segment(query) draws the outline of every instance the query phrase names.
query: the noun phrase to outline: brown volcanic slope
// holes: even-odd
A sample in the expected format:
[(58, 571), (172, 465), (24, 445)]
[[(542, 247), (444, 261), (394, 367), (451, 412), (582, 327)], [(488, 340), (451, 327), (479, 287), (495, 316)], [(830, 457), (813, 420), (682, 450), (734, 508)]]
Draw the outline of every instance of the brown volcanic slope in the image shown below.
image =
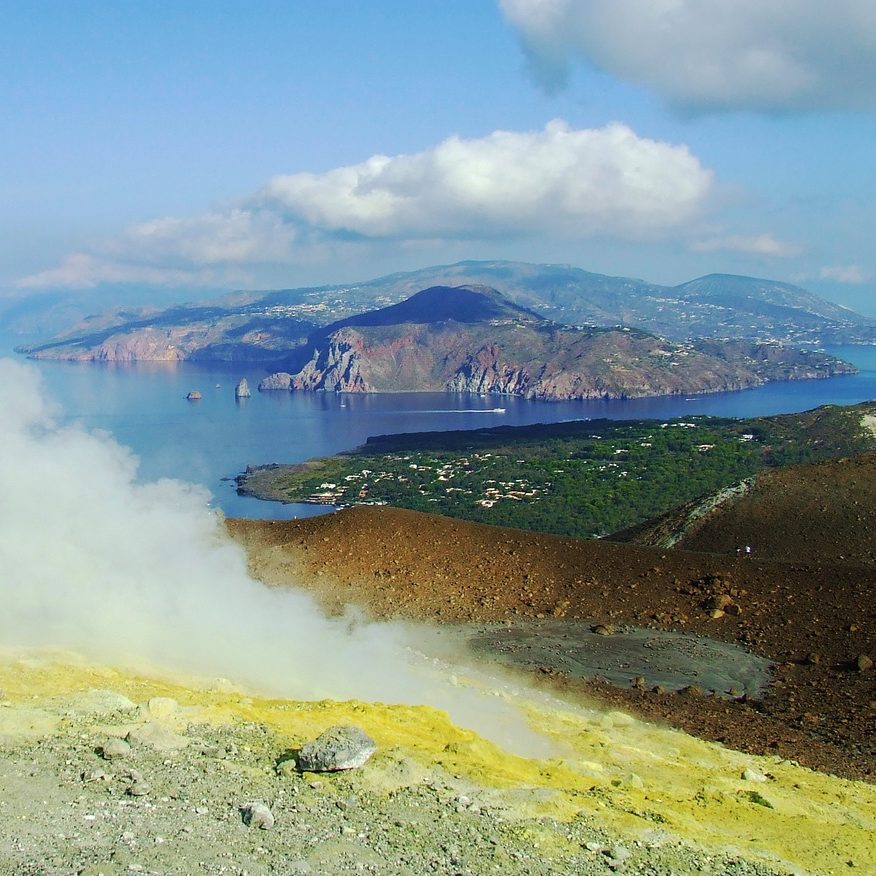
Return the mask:
[(845, 562), (876, 566), (876, 453), (867, 453), (853, 458), (827, 461), (818, 464), (765, 471), (759, 474), (751, 491), (723, 503), (688, 527), (675, 512), (611, 537), (642, 546), (657, 546), (666, 535), (671, 535), (677, 548), (733, 555), (741, 545), (751, 546), (753, 554), (759, 558), (790, 562), (803, 561)]
[[(364, 607), (372, 616), (426, 619), (441, 622), (547, 618), (589, 619), (596, 623), (641, 625), (694, 632), (744, 645), (775, 662), (774, 681), (760, 702), (613, 688), (601, 682), (577, 683), (550, 672), (546, 676), (570, 692), (582, 691), (654, 719), (665, 719), (687, 731), (745, 750), (775, 754), (829, 772), (872, 780), (876, 777), (876, 669), (860, 671), (854, 663), (861, 653), (876, 657), (876, 569), (851, 563), (826, 563), (814, 558), (791, 562), (638, 547), (601, 541), (586, 541), (500, 528), (384, 507), (354, 507), (327, 517), (285, 522), (229, 520), (229, 530), (248, 550), (252, 572), (270, 585), (306, 583), (329, 609), (339, 610), (348, 602)], [(726, 593), (742, 613), (711, 619), (707, 601)]]

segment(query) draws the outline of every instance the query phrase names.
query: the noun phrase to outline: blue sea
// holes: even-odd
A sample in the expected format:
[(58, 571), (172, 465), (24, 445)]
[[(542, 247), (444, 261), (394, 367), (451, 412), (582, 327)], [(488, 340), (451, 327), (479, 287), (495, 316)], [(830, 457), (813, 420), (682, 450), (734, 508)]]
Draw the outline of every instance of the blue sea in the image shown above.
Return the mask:
[[(238, 496), (232, 479), (250, 464), (291, 463), (356, 447), (373, 435), (417, 431), (463, 429), (604, 417), (616, 419), (652, 418), (661, 419), (696, 414), (742, 417), (801, 411), (827, 403), (848, 404), (876, 398), (876, 347), (850, 346), (830, 350), (862, 369), (855, 375), (819, 380), (776, 383), (752, 390), (685, 397), (676, 396), (619, 401), (539, 402), (514, 398), (434, 393), (379, 394), (350, 396), (321, 393), (256, 392), (255, 387), (266, 371), (257, 365), (220, 366), (190, 363), (171, 365), (144, 363), (128, 365), (35, 362), (49, 395), (61, 405), (63, 420), (110, 432), (117, 441), (132, 448), (140, 460), (139, 477), (145, 481), (170, 476), (200, 483), (211, 491), (214, 504), (228, 516), (279, 519), (324, 513), (325, 509), (306, 505), (285, 505)], [(233, 389), (240, 377), (247, 377), (254, 395), (236, 402)], [(185, 400), (191, 389), (203, 394), (200, 401)], [(4, 355), (13, 345), (0, 345)]]

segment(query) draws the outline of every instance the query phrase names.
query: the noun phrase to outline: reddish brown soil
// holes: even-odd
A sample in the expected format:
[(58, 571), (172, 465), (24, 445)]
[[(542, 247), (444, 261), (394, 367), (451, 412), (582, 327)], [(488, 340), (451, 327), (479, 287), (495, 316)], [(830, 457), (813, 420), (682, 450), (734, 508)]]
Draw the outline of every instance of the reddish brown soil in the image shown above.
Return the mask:
[[(854, 663), (861, 653), (876, 658), (876, 569), (854, 563), (778, 562), (675, 550), (656, 550), (598, 541), (585, 541), (493, 527), (390, 508), (358, 507), (324, 517), (288, 522), (228, 520), (229, 531), (247, 548), (253, 573), (269, 584), (306, 583), (331, 611), (353, 602), (379, 618), (397, 617), (450, 622), (556, 617), (691, 631), (743, 644), (776, 663), (773, 683), (760, 702), (620, 689), (599, 682), (577, 683), (548, 672), (545, 676), (571, 693), (584, 692), (738, 749), (779, 755), (816, 769), (855, 778), (876, 779), (876, 669), (860, 671)], [(713, 619), (705, 606), (713, 595), (727, 595), (742, 613)]]
[[(876, 452), (851, 458), (769, 471), (760, 474), (751, 493), (721, 506), (706, 518), (697, 522), (675, 546), (686, 550), (733, 554), (740, 546), (749, 545), (755, 557), (786, 561), (855, 562), (876, 567)], [(645, 544), (655, 527), (638, 527), (634, 542)]]

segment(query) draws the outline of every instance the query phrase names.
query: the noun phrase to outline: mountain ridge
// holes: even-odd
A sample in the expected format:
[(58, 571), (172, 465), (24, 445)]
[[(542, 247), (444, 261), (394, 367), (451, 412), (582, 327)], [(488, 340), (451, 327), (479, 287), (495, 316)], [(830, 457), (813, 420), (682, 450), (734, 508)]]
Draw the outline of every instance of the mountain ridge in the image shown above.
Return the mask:
[[(277, 371), (259, 383), (260, 391), (289, 390), (352, 392), (446, 391), (510, 395), (546, 400), (631, 397), (733, 390), (759, 385), (770, 380), (811, 378), (849, 372), (849, 367), (821, 353), (792, 350), (779, 345), (718, 341), (679, 344), (638, 329), (561, 326), (511, 302), (497, 290), (482, 286), (428, 288), (399, 304), (330, 324), (309, 338), (310, 359), (292, 358), (290, 371)], [(450, 301), (451, 306), (430, 310), (430, 304)]]
[[(438, 286), (484, 285), (499, 288), (513, 303), (562, 324), (585, 326), (634, 326), (674, 340), (688, 340), (700, 337), (723, 337), (811, 346), (847, 343), (876, 343), (876, 321), (824, 300), (804, 289), (776, 281), (714, 273), (671, 287), (632, 278), (596, 274), (573, 266), (504, 261), (468, 261), (391, 274), (364, 282), (263, 291), (238, 291), (198, 305), (177, 305), (157, 313), (135, 313), (127, 322), (122, 316), (90, 318), (46, 342), (20, 348), (35, 358), (73, 359), (86, 361), (142, 358), (144, 349), (154, 358), (279, 361), (320, 326), (397, 303), (426, 288)], [(167, 333), (158, 350), (138, 343), (137, 332), (153, 329)]]

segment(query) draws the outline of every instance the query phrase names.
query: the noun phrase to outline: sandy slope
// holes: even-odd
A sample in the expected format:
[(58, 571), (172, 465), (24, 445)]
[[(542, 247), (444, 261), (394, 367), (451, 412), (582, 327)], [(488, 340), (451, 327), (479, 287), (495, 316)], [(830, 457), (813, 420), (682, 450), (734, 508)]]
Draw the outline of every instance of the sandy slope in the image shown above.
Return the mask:
[[(644, 691), (553, 679), (568, 688), (584, 689), (650, 717), (662, 717), (689, 731), (750, 752), (777, 753), (811, 767), (856, 778), (876, 776), (876, 672), (852, 668), (858, 654), (876, 654), (876, 569), (848, 563), (828, 564), (813, 560), (789, 563), (673, 550), (660, 551), (598, 541), (584, 541), (479, 525), (396, 509), (357, 507), (327, 517), (291, 522), (228, 521), (229, 530), (248, 550), (252, 573), (271, 584), (305, 584), (335, 611), (352, 602), (378, 617), (405, 617), (443, 622), (578, 618), (611, 625), (631, 624), (689, 631), (744, 645), (775, 663), (773, 682), (761, 700), (734, 700), (653, 692), (646, 677)], [(713, 619), (704, 604), (715, 593), (730, 593), (742, 614)]]

